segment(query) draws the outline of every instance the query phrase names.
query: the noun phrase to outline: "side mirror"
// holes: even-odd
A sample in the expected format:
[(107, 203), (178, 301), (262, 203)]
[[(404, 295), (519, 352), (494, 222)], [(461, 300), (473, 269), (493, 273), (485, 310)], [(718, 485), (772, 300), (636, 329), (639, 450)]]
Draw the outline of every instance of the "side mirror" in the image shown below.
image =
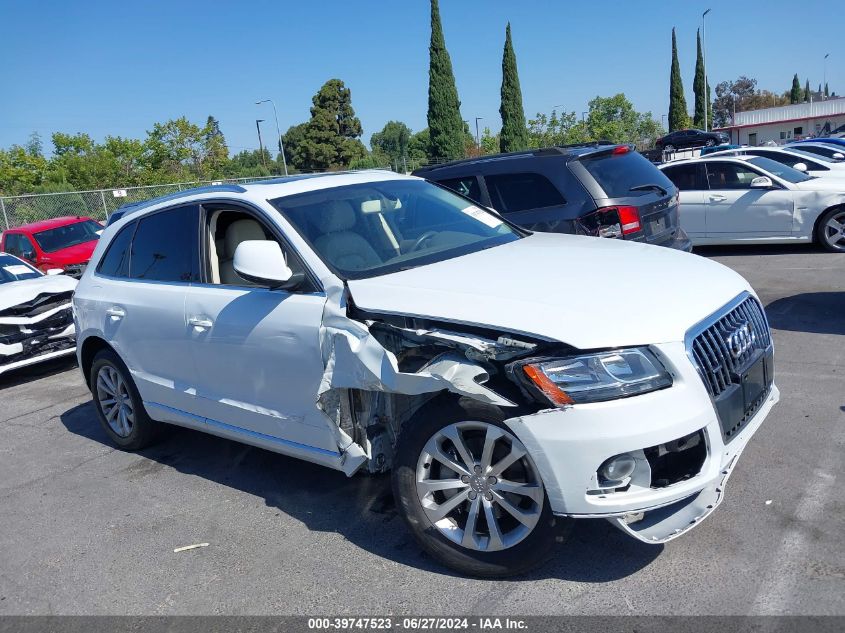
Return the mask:
[(793, 165), (793, 168), (797, 170), (805, 173), (808, 171), (808, 167), (806, 163), (800, 162)]
[(751, 180), (750, 187), (756, 189), (768, 189), (773, 187), (773, 182), (769, 177), (763, 176), (758, 176)]
[(249, 240), (240, 243), (236, 249), (233, 260), (233, 266), (236, 273), (246, 280), (260, 285), (272, 288), (292, 289), (301, 283), (303, 279), (302, 273), (294, 274), (288, 266), (279, 244), (275, 241), (265, 240)]
[(51, 269), (47, 269), (46, 274), (52, 276), (57, 275), (64, 274), (64, 270), (60, 268), (49, 268)]
[(27, 251), (22, 252), (21, 257), (26, 260), (31, 261), (35, 261), (36, 257), (36, 255), (34, 251), (29, 250)]
[(841, 160), (845, 159), (845, 154), (839, 153), (840, 152), (836, 152), (832, 154), (832, 158), (836, 160)]

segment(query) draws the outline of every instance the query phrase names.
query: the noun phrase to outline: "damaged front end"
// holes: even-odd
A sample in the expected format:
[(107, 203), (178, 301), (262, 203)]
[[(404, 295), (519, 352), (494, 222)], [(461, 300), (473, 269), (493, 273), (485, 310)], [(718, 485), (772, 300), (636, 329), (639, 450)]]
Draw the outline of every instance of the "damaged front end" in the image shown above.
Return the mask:
[[(330, 420), (344, 458), (343, 469), (349, 476), (366, 464), (370, 472), (385, 472), (391, 469), (394, 448), (402, 425), (428, 401), (444, 392), (471, 398), (485, 404), (512, 409), (517, 416), (532, 404), (524, 393), (506, 374), (505, 364), (514, 359), (534, 353), (542, 342), (530, 338), (499, 334), (472, 327), (401, 316), (370, 313), (357, 309), (346, 288), (337, 289), (326, 304), (321, 331), (321, 343), (325, 370), (318, 392), (317, 406)], [(533, 411), (542, 408), (534, 403)]]
[(75, 332), (71, 301), (74, 288), (66, 286), (64, 290), (56, 292), (38, 292), (38, 288), (33, 288), (34, 296), (27, 300), (8, 305), (0, 309), (0, 374), (15, 369), (55, 357), (72, 354), (75, 349)]

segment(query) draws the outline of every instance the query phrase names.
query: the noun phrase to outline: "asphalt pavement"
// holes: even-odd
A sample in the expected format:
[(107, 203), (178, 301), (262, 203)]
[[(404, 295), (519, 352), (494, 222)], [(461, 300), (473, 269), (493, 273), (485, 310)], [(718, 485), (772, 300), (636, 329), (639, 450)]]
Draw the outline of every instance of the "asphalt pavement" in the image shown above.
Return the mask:
[[(395, 511), (386, 478), (354, 477), (194, 431), (175, 429), (162, 443), (134, 455), (113, 449), (100, 427), (81, 375), (72, 361), (56, 362), (0, 378), (0, 614), (425, 614), (536, 615), (559, 614), (845, 614), (845, 329), (845, 255), (823, 253), (810, 247), (744, 247), (700, 250), (746, 276), (760, 295), (775, 333), (777, 382), (783, 397), (745, 451), (728, 484), (725, 502), (701, 526), (662, 547), (638, 543), (603, 520), (578, 521), (570, 541), (558, 547), (554, 561), (526, 577), (488, 582), (457, 576), (430, 560), (413, 541)], [(200, 543), (208, 546), (175, 553), (174, 548)]]

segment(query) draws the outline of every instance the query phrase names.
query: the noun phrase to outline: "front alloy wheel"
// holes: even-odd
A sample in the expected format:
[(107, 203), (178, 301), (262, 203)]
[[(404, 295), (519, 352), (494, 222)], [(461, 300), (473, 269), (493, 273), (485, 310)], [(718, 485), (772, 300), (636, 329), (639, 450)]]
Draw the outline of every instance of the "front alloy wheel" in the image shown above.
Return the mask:
[(554, 517), (540, 472), (523, 444), (503, 421), (510, 416), (500, 409), (468, 399), (444, 395), (423, 407), (403, 425), (397, 444), (392, 475), (394, 495), (398, 509), (415, 538), (429, 554), (443, 564), (465, 574), (481, 577), (502, 577), (523, 573), (545, 562), (552, 554), (555, 541), (563, 542), (573, 520)]
[(417, 493), (423, 509), (430, 522), (447, 538), (466, 548), (481, 551), (494, 551), (506, 549), (525, 539), (536, 526), (543, 508), (544, 492), (541, 480), (522, 443), (506, 430), (484, 422), (469, 421), (450, 424), (434, 434), (422, 450), (417, 464)]

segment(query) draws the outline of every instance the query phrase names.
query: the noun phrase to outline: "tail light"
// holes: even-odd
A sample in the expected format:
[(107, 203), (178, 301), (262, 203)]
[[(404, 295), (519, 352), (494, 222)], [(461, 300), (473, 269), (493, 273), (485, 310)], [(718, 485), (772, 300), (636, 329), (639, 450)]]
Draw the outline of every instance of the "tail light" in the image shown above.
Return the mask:
[(633, 206), (614, 206), (612, 207), (605, 207), (598, 209), (595, 215), (598, 219), (597, 225), (597, 229), (594, 234), (603, 237), (619, 238), (642, 230), (638, 208)]

